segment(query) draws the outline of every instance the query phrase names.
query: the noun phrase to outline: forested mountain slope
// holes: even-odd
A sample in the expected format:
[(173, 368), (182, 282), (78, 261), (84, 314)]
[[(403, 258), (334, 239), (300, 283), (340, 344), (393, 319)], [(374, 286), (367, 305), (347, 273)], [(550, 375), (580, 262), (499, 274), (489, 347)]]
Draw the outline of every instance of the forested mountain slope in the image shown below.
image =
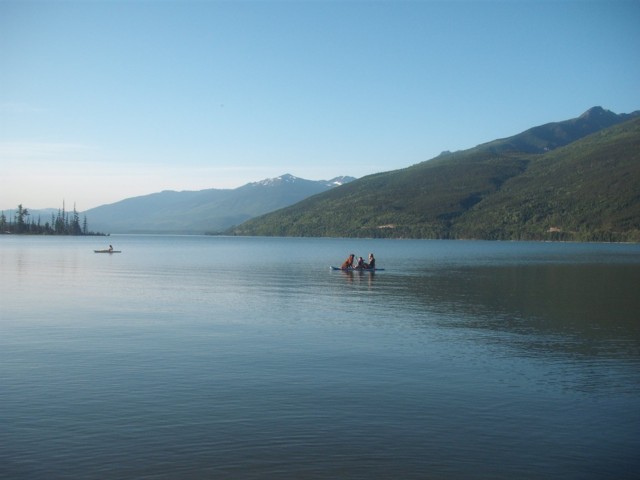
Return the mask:
[(408, 168), (369, 176), (303, 201), (290, 207), (251, 220), (228, 232), (239, 235), (327, 236), (352, 237), (437, 238), (598, 240), (640, 241), (640, 118), (638, 114), (618, 115), (596, 107), (577, 118), (533, 128), (510, 138), (493, 141), (468, 150), (446, 154)]

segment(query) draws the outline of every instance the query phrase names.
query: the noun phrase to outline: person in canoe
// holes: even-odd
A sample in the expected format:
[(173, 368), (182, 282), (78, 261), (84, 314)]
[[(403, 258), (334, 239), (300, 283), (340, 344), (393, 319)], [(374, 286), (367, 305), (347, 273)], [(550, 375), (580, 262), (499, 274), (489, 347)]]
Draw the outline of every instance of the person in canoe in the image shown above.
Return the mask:
[(366, 264), (364, 262), (363, 257), (359, 257), (355, 267), (352, 268), (357, 269), (364, 269), (366, 268)]
[(369, 263), (365, 264), (365, 268), (370, 269), (375, 269), (375, 259), (373, 253), (370, 253), (368, 258), (368, 262)]
[(109, 253), (112, 253), (113, 251), (113, 246), (111, 245), (110, 244), (108, 249)]
[(344, 270), (352, 269), (355, 256), (354, 254), (350, 254), (348, 258), (345, 260), (341, 266), (341, 269)]

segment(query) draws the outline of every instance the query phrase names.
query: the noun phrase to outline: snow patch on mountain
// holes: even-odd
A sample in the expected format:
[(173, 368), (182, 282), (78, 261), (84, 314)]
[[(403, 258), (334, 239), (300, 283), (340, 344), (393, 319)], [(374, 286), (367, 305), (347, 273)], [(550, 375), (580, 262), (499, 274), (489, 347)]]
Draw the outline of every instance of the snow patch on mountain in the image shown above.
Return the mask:
[(343, 176), (336, 177), (330, 180), (322, 180), (316, 181), (303, 179), (290, 174), (285, 174), (277, 177), (265, 179), (257, 182), (248, 183), (249, 186), (258, 187), (271, 187), (280, 186), (284, 184), (291, 184), (305, 182), (314, 182), (331, 187), (339, 186), (350, 182), (356, 179), (355, 177)]

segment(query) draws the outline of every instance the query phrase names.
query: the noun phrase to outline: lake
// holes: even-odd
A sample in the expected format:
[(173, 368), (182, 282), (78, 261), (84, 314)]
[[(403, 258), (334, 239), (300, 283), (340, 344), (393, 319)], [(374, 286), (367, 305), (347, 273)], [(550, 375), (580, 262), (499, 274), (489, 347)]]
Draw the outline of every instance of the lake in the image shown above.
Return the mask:
[[(505, 478), (639, 478), (640, 458), (640, 245), (506, 242), (211, 237), (201, 236), (20, 237), (0, 235), (0, 477), (13, 479), (342, 478)], [(365, 257), (374, 251), (381, 273), (349, 273), (329, 270), (352, 253)], [(111, 243), (121, 254), (94, 254)]]

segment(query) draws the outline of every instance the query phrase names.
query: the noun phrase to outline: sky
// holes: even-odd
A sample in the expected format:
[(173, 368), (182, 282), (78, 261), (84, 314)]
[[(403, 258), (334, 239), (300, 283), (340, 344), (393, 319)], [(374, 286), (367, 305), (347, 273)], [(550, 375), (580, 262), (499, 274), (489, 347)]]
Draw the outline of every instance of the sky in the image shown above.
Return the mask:
[(233, 188), (287, 173), (316, 181), (346, 175), (357, 177), (408, 167), (448, 151), (463, 150), (494, 139), (507, 137), (541, 124), (574, 118), (595, 105), (623, 114), (640, 109), (640, 2), (619, 0), (399, 1), (275, 1), (107, 0), (62, 1), (0, 0), (0, 210), (15, 209), (18, 204), (34, 209), (76, 206), (79, 211), (162, 190), (198, 190), (208, 188)]

